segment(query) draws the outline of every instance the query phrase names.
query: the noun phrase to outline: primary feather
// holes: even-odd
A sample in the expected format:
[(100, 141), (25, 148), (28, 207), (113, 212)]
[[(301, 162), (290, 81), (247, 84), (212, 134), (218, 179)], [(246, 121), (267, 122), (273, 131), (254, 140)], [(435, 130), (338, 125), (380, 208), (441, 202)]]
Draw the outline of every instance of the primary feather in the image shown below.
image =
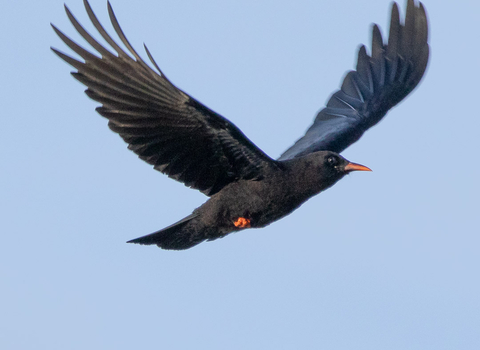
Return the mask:
[(122, 32), (109, 2), (109, 15), (116, 33), (135, 59), (130, 56), (112, 39), (99, 22), (86, 0), (84, 3), (91, 21), (101, 35), (118, 55), (113, 54), (96, 41), (80, 24), (65, 6), (68, 17), (79, 33), (102, 57), (97, 57), (75, 43), (54, 26), (54, 30), (65, 43), (83, 59), (84, 63), (53, 49), (58, 56), (77, 69), (73, 76), (88, 87), (86, 94), (103, 105), (96, 110), (108, 119), (110, 129), (117, 133), (129, 144), (128, 148), (134, 152), (142, 159), (170, 177), (211, 196), (230, 183), (242, 179), (252, 179), (260, 177), (262, 169), (266, 167), (276, 167), (277, 163), (255, 146), (235, 125), (174, 86), (161, 71), (147, 52), (158, 73), (149, 67), (134, 50)]
[(313, 124), (302, 137), (295, 144), (282, 154), (279, 160), (285, 160), (306, 155), (315, 151), (328, 150), (339, 153), (359, 139), (367, 129), (378, 123), (390, 109), (402, 100), (417, 86), (425, 72), (429, 56), (428, 33), (428, 25), (425, 11), (423, 5), (415, 6), (414, 0), (408, 0), (404, 25), (400, 23), (398, 6), (393, 2), (388, 43), (384, 43), (381, 33), (377, 25), (373, 25), (372, 36), (372, 47), (371, 56), (367, 54), (365, 46), (361, 46), (359, 50), (356, 71), (350, 71), (344, 79), (341, 89), (333, 94), (327, 102), (327, 106), (318, 113)]

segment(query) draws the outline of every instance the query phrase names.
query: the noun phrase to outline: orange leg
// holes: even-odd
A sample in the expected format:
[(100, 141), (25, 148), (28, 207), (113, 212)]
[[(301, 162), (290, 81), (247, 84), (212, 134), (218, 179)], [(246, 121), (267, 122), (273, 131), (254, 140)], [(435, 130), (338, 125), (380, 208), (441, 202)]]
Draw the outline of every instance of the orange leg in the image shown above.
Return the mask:
[(251, 227), (250, 220), (243, 217), (239, 217), (234, 223), (235, 226), (239, 228), (247, 228)]

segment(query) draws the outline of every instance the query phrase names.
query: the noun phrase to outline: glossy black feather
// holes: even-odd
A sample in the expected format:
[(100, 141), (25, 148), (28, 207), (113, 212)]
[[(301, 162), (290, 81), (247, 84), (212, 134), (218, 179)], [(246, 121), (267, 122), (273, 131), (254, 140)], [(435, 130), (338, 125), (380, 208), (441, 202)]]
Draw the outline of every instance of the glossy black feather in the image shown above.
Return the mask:
[(359, 49), (356, 71), (350, 71), (344, 79), (341, 89), (333, 94), (327, 102), (327, 106), (318, 113), (313, 124), (307, 131), (293, 146), (283, 153), (278, 160), (285, 160), (303, 156), (316, 151), (327, 150), (339, 153), (360, 138), (365, 131), (380, 121), (390, 109), (403, 99), (417, 86), (425, 72), (429, 55), (427, 17), (422, 3), (416, 6), (413, 0), (408, 0), (405, 21), (404, 25), (400, 23), (398, 7), (396, 3), (393, 4), (388, 42), (384, 44), (379, 28), (375, 24), (372, 31), (372, 54), (368, 55), (364, 46)]
[(104, 47), (85, 30), (66, 7), (68, 17), (77, 31), (101, 56), (96, 56), (74, 42), (53, 26), (54, 30), (64, 42), (69, 47), (85, 61), (80, 61), (53, 49), (58, 56), (78, 70), (72, 76), (88, 87), (86, 94), (91, 98), (101, 103), (102, 107), (97, 108), (98, 113), (108, 119), (110, 129), (117, 133), (129, 144), (129, 148), (145, 161), (158, 170), (177, 180), (210, 196), (214, 194), (230, 183), (243, 179), (260, 179), (265, 168), (278, 166), (276, 161), (272, 160), (252, 143), (235, 125), (174, 86), (161, 71), (147, 50), (147, 54), (159, 73), (150, 68), (135, 51), (124, 35), (109, 3), (108, 8), (111, 21), (117, 35), (133, 57), (126, 53), (107, 33), (96, 17), (87, 1), (84, 1), (85, 7), (91, 21), (96, 29), (116, 53), (116, 55)]

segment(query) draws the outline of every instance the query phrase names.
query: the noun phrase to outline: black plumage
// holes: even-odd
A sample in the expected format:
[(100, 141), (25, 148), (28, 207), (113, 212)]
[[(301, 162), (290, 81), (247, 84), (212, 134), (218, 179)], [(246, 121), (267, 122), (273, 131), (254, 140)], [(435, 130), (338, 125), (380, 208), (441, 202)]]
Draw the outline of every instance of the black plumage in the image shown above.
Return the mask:
[(51, 48), (58, 56), (78, 70), (72, 75), (87, 86), (86, 94), (103, 105), (96, 110), (109, 120), (109, 128), (120, 135), (131, 150), (157, 170), (188, 186), (199, 190), (211, 198), (189, 216), (168, 228), (129, 242), (145, 244), (155, 244), (166, 249), (186, 249), (205, 240), (212, 240), (248, 227), (263, 227), (293, 211), (309, 198), (331, 186), (352, 170), (370, 170), (363, 166), (349, 162), (337, 154), (359, 139), (366, 130), (380, 121), (390, 108), (397, 104), (417, 86), (425, 71), (429, 55), (427, 19), (423, 5), (415, 6), (414, 0), (408, 0), (405, 24), (401, 24), (397, 4), (393, 4), (388, 43), (384, 43), (378, 26), (373, 27), (371, 56), (362, 45), (359, 51), (356, 71), (347, 74), (340, 90), (334, 93), (305, 134), (277, 160), (272, 159), (257, 147), (232, 123), (174, 86), (161, 71), (146, 48), (146, 52), (156, 71), (146, 64), (129, 43), (122, 31), (109, 2), (108, 9), (113, 27), (130, 54), (126, 53), (106, 32), (94, 14), (88, 2), (84, 0), (88, 16), (99, 33), (117, 54), (112, 53), (95, 40), (79, 23), (66, 7), (67, 15), (77, 31), (101, 56), (96, 56), (75, 43), (52, 25), (58, 36), (85, 61), (80, 61)]

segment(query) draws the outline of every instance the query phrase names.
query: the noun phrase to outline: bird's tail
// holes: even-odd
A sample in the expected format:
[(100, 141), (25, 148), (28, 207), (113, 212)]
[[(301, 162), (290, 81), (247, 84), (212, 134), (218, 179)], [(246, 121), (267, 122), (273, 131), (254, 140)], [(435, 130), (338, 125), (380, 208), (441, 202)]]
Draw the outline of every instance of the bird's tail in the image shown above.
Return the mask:
[(150, 245), (155, 244), (163, 249), (176, 250), (182, 250), (190, 248), (200, 243), (206, 239), (203, 235), (199, 235), (195, 223), (198, 214), (194, 213), (171, 225), (163, 229), (147, 235), (129, 241), (126, 243), (135, 243), (145, 245)]

